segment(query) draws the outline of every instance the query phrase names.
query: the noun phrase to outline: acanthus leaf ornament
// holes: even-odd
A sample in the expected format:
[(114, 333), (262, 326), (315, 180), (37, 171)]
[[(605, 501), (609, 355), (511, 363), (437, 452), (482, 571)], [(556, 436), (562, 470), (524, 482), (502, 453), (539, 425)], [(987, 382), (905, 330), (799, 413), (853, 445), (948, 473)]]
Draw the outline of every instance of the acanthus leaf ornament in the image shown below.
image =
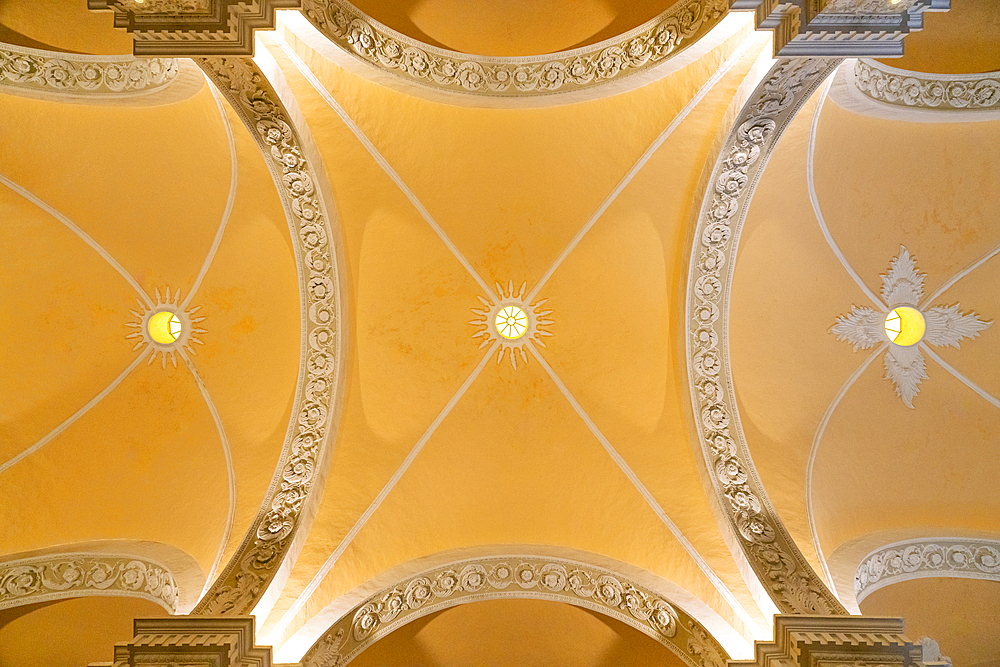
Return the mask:
[(699, 622), (655, 593), (612, 572), (573, 561), (532, 556), (481, 557), (452, 563), (409, 578), (368, 598), (342, 617), (317, 640), (301, 660), (304, 667), (342, 667), (379, 639), (404, 624), (427, 614), (465, 602), (510, 598), (544, 599), (583, 606), (626, 622), (671, 649), (690, 667), (723, 667), (727, 656), (724, 649)]
[(889, 271), (882, 275), (882, 300), (889, 306), (886, 313), (873, 308), (853, 306), (850, 314), (840, 316), (830, 330), (840, 340), (851, 344), (855, 351), (869, 348), (884, 342), (887, 346), (883, 361), (886, 379), (894, 383), (896, 393), (907, 407), (913, 408), (913, 401), (919, 392), (919, 384), (927, 379), (926, 362), (917, 344), (903, 346), (888, 340), (885, 327), (887, 314), (901, 305), (918, 311), (923, 319), (925, 329), (920, 343), (959, 348), (961, 340), (975, 338), (992, 323), (982, 320), (974, 313), (961, 313), (958, 305), (925, 307), (920, 305), (924, 290), (924, 276), (917, 271), (915, 261), (906, 248), (901, 245), (899, 255), (891, 261)]
[(305, 503), (315, 489), (315, 474), (328, 439), (338, 379), (339, 333), (339, 295), (332, 233), (325, 207), (315, 187), (316, 176), (303, 151), (300, 138), (274, 90), (253, 60), (237, 58), (207, 58), (198, 61), (203, 70), (228, 100), (256, 140), (272, 171), (278, 194), (282, 199), (289, 221), (292, 242), (298, 246), (299, 272), (305, 346), (302, 371), (296, 391), (293, 417), (270, 489), (253, 525), (229, 563), (192, 613), (214, 615), (238, 615), (248, 613), (259, 599), (289, 549)]
[(780, 611), (787, 613), (810, 614), (842, 614), (846, 611), (816, 575), (778, 519), (753, 468), (731, 394), (732, 380), (728, 363), (725, 310), (728, 306), (728, 288), (735, 257), (734, 237), (738, 236), (754, 186), (784, 128), (806, 99), (839, 64), (838, 59), (779, 59), (751, 96), (741, 112), (719, 158), (702, 208), (690, 265), (687, 305), (690, 328), (687, 349), (691, 393), (703, 449), (711, 479), (748, 560)]

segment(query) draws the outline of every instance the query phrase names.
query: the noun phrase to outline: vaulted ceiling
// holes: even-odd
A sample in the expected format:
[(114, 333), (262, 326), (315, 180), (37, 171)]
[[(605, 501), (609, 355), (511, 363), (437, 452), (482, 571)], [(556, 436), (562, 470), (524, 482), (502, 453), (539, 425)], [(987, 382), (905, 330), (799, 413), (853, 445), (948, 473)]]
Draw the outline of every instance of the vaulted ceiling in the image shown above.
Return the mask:
[[(546, 623), (572, 642), (542, 632), (518, 649), (554, 664), (690, 664), (658, 623), (671, 621), (721, 655), (750, 656), (754, 640), (770, 637), (775, 608), (729, 513), (743, 498), (721, 492), (711, 477), (749, 477), (713, 462), (690, 353), (692, 264), (717, 164), (739, 114), (773, 62), (771, 33), (755, 32), (751, 14), (717, 12), (657, 57), (577, 88), (473, 90), (476, 80), (440, 81), (396, 65), (378, 68), (356, 22), (352, 51), (308, 12), (279, 12), (275, 30), (258, 32), (254, 66), (268, 78), (224, 81), (222, 60), (164, 60), (119, 86), (108, 72), (128, 60), (133, 40), (83, 1), (8, 1), (0, 14), (0, 124), (0, 158), (0, 296), (0, 360), (0, 591), (0, 666), (107, 660), (115, 636), (102, 643), (85, 631), (38, 662), (28, 641), (79, 617), (104, 618), (116, 634), (136, 614), (240, 611), (256, 615), (258, 643), (273, 645), (279, 662), (298, 662), (339, 627), (353, 628), (358, 664), (389, 664), (419, 652), (429, 664), (463, 665)], [(929, 593), (909, 579), (862, 592), (854, 574), (874, 552), (905, 540), (997, 540), (995, 441), (1000, 424), (996, 331), (1000, 198), (1000, 114), (873, 99), (863, 82), (895, 71), (968, 77), (999, 69), (995, 9), (988, 0), (967, 1), (909, 38), (905, 58), (846, 62), (804, 102), (769, 155), (735, 235), (722, 312), (725, 356), (719, 363), (737, 412), (731, 427), (771, 510), (814, 574), (852, 612), (909, 615), (954, 658), (992, 662), (971, 647), (993, 631), (948, 625), (918, 611)], [(415, 54), (474, 54), (483, 70), (552, 62), (571, 54), (607, 53), (674, 20), (682, 2), (485, 2), (356, 0), (352, 11)], [(951, 348), (931, 331), (917, 349), (927, 377), (894, 375), (889, 365), (918, 363), (885, 340), (855, 349), (854, 307), (870, 309), (879, 327), (898, 300), (883, 287), (893, 261), (902, 280), (923, 281), (919, 309), (957, 305), (967, 330)], [(124, 583), (131, 561), (172, 576), (170, 589), (118, 587), (99, 601), (79, 582), (55, 591), (43, 578), (113, 567)], [(953, 618), (966, 594), (988, 608), (998, 582), (946, 579), (941, 618)], [(443, 582), (481, 572), (494, 586), (477, 601), (448, 608)], [(425, 589), (435, 603), (391, 626), (393, 594)], [(175, 344), (151, 340), (148, 317), (164, 308), (177, 315), (182, 332)], [(493, 321), (504, 305), (524, 309), (528, 334), (506, 339)], [(264, 571), (259, 588), (234, 592), (239, 575)], [(553, 598), (549, 576), (577, 578)], [(87, 86), (88, 67), (100, 67), (103, 87)], [(15, 74), (23, 62), (40, 69), (34, 78)]]

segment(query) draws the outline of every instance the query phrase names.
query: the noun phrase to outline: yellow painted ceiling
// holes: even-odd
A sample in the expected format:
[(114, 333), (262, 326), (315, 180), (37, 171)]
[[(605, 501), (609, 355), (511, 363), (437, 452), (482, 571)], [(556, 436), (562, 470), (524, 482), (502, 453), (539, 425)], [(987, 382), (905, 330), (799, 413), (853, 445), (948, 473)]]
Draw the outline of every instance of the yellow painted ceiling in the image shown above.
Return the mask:
[(160, 605), (139, 598), (95, 596), (39, 603), (0, 610), (0, 667), (51, 667), (55, 665), (85, 665), (94, 662), (111, 662), (114, 641), (125, 641), (133, 635), (133, 619), (137, 617), (160, 617), (167, 613)]
[(465, 53), (489, 56), (520, 56), (545, 54), (590, 45), (627, 32), (666, 11), (677, 0), (355, 0), (353, 4), (369, 16), (402, 34), (427, 44)]
[[(236, 116), (227, 111), (234, 132), (238, 182), (231, 216), (216, 251), (212, 250), (230, 189), (230, 145), (220, 111), (207, 86), (188, 99), (163, 106), (127, 107), (69, 104), (0, 94), (0, 121), (5, 129), (17, 127), (18, 140), (0, 145), (0, 174), (15, 186), (0, 185), (0, 244), (11, 251), (0, 270), (4, 306), (0, 315), (0, 356), (4, 361), (3, 397), (0, 401), (0, 465), (49, 437), (46, 445), (0, 472), (0, 512), (10, 524), (0, 539), (0, 553), (10, 554), (98, 539), (147, 540), (171, 544), (194, 557), (207, 575), (216, 559), (230, 513), (227, 466), (220, 431), (194, 376), (180, 358), (176, 367), (162, 357), (124, 373), (140, 353), (127, 325), (135, 320), (140, 296), (111, 264), (116, 261), (154, 302), (156, 290), (187, 293), (210, 256), (204, 279), (190, 304), (204, 320), (191, 358), (211, 400), (232, 453), (235, 488), (234, 518), (225, 554), (232, 553), (259, 510), (285, 438), (299, 365), (300, 322), (297, 275), (285, 217), (259, 150)], [(18, 188), (27, 191), (70, 220), (106, 252), (107, 259), (61, 221), (21, 195)], [(124, 374), (119, 384), (80, 417), (72, 418)]]
[(132, 54), (132, 38), (127, 32), (113, 28), (113, 16), (111, 12), (96, 12), (88, 10), (86, 0), (4, 0), (0, 5), (0, 42), (46, 50), (103, 55)]
[(955, 74), (990, 72), (1000, 71), (1000, 11), (995, 0), (954, 0), (948, 12), (929, 12), (924, 14), (924, 30), (911, 33), (906, 37), (903, 57), (881, 60), (892, 67), (921, 72)]
[[(270, 44), (320, 149), (332, 187), (346, 256), (353, 331), (344, 409), (323, 501), (305, 545), (273, 610), (261, 622), (262, 633), (277, 646), (329, 603), (391, 567), (453, 548), (510, 543), (557, 545), (601, 554), (642, 567), (691, 591), (747, 638), (754, 634), (659, 519), (536, 358), (514, 367), (479, 348), (472, 311), (487, 294), (276, 44)], [(655, 153), (537, 295), (554, 313), (542, 357), (666, 512), (757, 623), (765, 622), (725, 545), (700, 480), (685, 407), (685, 370), (671, 355), (684, 305), (671, 299), (686, 272), (686, 227), (705, 166), (737, 86), (769, 44), (755, 36), (751, 47)], [(367, 82), (324, 59), (287, 33), (296, 50), (486, 283), (534, 287), (630, 168), (746, 35), (742, 33), (676, 74), (631, 93), (574, 105), (526, 111), (463, 108), (416, 99)], [(419, 441), (426, 443), (366, 523), (352, 529)], [(288, 611), (332, 555), (342, 553), (298, 611)], [(421, 437), (453, 398), (454, 406), (429, 438)]]
[[(849, 343), (838, 340), (828, 329), (854, 306), (872, 306), (825, 239), (810, 202), (806, 176), (807, 146), (818, 94), (792, 122), (761, 179), (741, 238), (732, 293), (730, 320), (731, 361), (744, 432), (762, 481), (788, 530), (818, 571), (821, 566), (814, 550), (807, 509), (809, 457), (815, 447), (812, 492), (817, 537), (826, 557), (842, 546), (872, 533), (904, 528), (914, 534), (949, 534), (971, 530), (1000, 533), (996, 495), (990, 491), (1000, 470), (994, 463), (1000, 411), (972, 389), (968, 382), (996, 396), (1000, 386), (994, 328), (961, 342), (960, 349), (931, 347), (969, 381), (958, 379), (925, 354), (928, 379), (921, 383), (911, 410), (898, 398), (878, 356), (836, 403), (837, 395), (874, 349), (854, 351)], [(874, 294), (881, 294), (881, 277), (904, 245), (925, 277), (925, 299), (956, 274), (1000, 245), (1000, 162), (996, 146), (1000, 123), (919, 123), (891, 121), (853, 115), (827, 100), (820, 115), (815, 148), (815, 192), (825, 222), (845, 261)], [(995, 288), (999, 264), (993, 258), (932, 301), (932, 305), (960, 304), (962, 312), (976, 311), (983, 320), (996, 320), (1000, 307)]]
[(939, 643), (941, 654), (952, 659), (953, 663), (978, 667), (1000, 667), (1000, 631), (995, 612), (1000, 606), (1000, 582), (953, 578), (923, 578), (901, 582), (876, 590), (863, 600), (860, 606), (865, 615), (906, 617), (906, 635), (913, 639), (928, 637)]
[(636, 667), (655, 664), (671, 667), (685, 664), (669, 649), (625, 623), (589, 610), (557, 602), (538, 600), (494, 600), (461, 605), (431, 614), (408, 624), (379, 641), (351, 662), (358, 667), (400, 667), (417, 664), (427, 667), (466, 667), (470, 665), (489, 667)]

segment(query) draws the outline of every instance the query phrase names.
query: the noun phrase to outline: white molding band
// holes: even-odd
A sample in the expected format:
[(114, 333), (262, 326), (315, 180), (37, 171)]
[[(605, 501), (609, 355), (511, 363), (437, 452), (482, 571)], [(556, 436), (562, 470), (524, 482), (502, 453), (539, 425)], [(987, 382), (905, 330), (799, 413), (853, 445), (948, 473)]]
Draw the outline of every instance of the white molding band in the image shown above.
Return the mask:
[(102, 553), (68, 553), (22, 559), (0, 563), (0, 609), (53, 600), (91, 596), (117, 596), (142, 598), (160, 605), (171, 613), (176, 613), (178, 605), (178, 588), (172, 573), (164, 566), (149, 560), (130, 555), (118, 555)]
[(261, 149), (285, 211), (297, 263), (303, 324), (300, 369), (289, 428), (277, 467), (260, 510), (239, 548), (194, 612), (213, 615), (247, 614), (261, 598), (292, 544), (302, 511), (318, 485), (312, 482), (321, 475), (336, 425), (333, 421), (341, 389), (344, 343), (341, 330), (342, 314), (338, 261), (339, 257), (325, 202), (317, 189), (317, 167), (311, 166), (303, 150), (301, 139), (278, 96), (254, 61), (239, 58), (206, 58), (198, 62), (243, 121)]
[(840, 614), (847, 613), (806, 561), (780, 521), (765, 492), (754, 467), (739, 420), (728, 352), (728, 305), (739, 237), (754, 189), (781, 134), (803, 103), (839, 64), (839, 59), (779, 59), (747, 102), (720, 153), (702, 207), (694, 239), (687, 288), (686, 311), (690, 334), (687, 338), (688, 375), (695, 420), (711, 480), (752, 567), (780, 610), (785, 613)]
[(931, 74), (898, 69), (870, 59), (848, 59), (844, 63), (834, 78), (830, 93), (831, 100), (844, 109), (860, 115), (896, 121), (930, 123), (956, 123), (993, 121), (1000, 120), (1000, 73), (989, 73), (964, 75)]
[(854, 82), (857, 89), (873, 100), (903, 107), (955, 111), (967, 111), (1000, 109), (1000, 73), (970, 74), (928, 74), (895, 68), (871, 59), (861, 58), (854, 62)]
[(856, 570), (854, 590), (859, 605), (869, 594), (883, 587), (918, 578), (940, 577), (968, 578), (1000, 581), (1000, 541), (995, 540), (956, 538), (922, 538), (893, 543), (872, 551), (863, 560)]
[(541, 599), (581, 606), (614, 618), (636, 628), (668, 648), (690, 667), (723, 667), (729, 657), (724, 649), (698, 621), (657, 594), (615, 572), (567, 559), (526, 555), (508, 555), (455, 561), (423, 572), (376, 593), (343, 616), (319, 638), (302, 659), (303, 667), (342, 667), (378, 640), (402, 626), (423, 616), (461, 604), (494, 599)]
[(486, 97), (524, 97), (546, 95), (590, 88), (628, 77), (653, 67), (701, 38), (725, 16), (729, 7), (729, 0), (682, 0), (654, 19), (626, 33), (593, 45), (553, 54), (518, 57), (492, 57), (471, 55), (434, 47), (399, 33), (368, 16), (345, 0), (303, 0), (301, 13), (331, 42), (354, 58), (402, 80), (433, 89)]

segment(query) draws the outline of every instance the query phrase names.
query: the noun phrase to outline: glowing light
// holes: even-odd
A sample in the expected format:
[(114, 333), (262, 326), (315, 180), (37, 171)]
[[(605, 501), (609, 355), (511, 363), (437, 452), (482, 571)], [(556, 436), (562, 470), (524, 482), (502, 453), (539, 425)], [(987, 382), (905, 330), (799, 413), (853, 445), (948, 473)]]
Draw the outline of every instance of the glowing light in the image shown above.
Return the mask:
[(181, 323), (179, 318), (174, 312), (168, 311), (161, 311), (154, 314), (149, 318), (147, 326), (148, 332), (151, 338), (156, 342), (164, 345), (168, 345), (176, 342), (181, 332)]
[(524, 335), (528, 328), (527, 317), (526, 313), (519, 307), (510, 305), (503, 308), (497, 313), (495, 320), (495, 325), (498, 332), (501, 336), (507, 339), (517, 339)]
[(885, 332), (888, 339), (895, 344), (903, 347), (915, 345), (923, 339), (925, 332), (925, 321), (921, 312), (915, 308), (904, 306), (900, 306), (889, 312), (885, 320)]

